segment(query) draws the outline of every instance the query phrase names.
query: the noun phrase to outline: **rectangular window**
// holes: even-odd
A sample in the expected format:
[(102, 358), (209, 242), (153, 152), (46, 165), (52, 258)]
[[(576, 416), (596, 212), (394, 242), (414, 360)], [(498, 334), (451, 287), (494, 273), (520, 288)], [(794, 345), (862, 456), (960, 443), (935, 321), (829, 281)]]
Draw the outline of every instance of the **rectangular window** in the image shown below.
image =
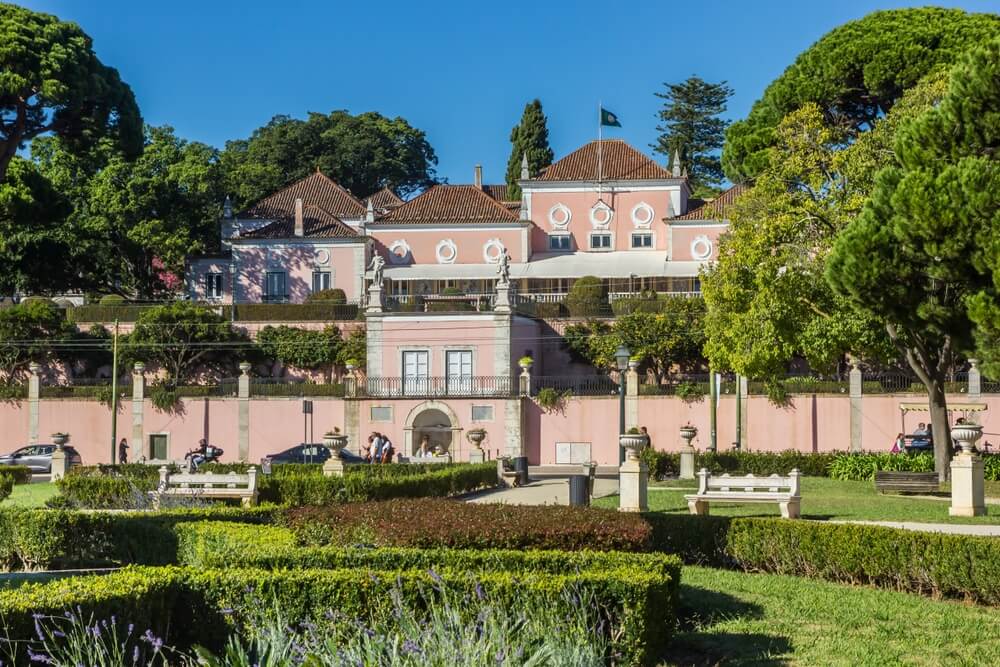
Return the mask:
[(471, 418), (473, 422), (494, 421), (494, 410), (492, 405), (473, 405), (471, 409)]
[(426, 393), (428, 389), (429, 367), (429, 351), (403, 351), (403, 385), (404, 393), (411, 394)]
[(653, 247), (653, 238), (652, 233), (644, 232), (646, 233), (639, 232), (641, 233), (633, 233), (631, 237), (632, 243), (632, 248), (640, 248), (647, 249)]
[(312, 292), (315, 293), (323, 290), (327, 290), (331, 288), (331, 273), (328, 271), (314, 271), (312, 275)]
[(370, 421), (388, 422), (392, 421), (392, 406), (371, 406), (370, 411)]
[(150, 459), (165, 461), (168, 457), (168, 434), (149, 434), (149, 451), (148, 455)]
[(223, 295), (222, 289), (222, 273), (205, 273), (205, 292), (206, 298), (210, 300), (221, 299)]
[(468, 350), (448, 350), (446, 354), (446, 379), (449, 393), (461, 394), (470, 392), (472, 388), (472, 352)]
[(549, 235), (549, 249), (553, 251), (569, 251), (571, 248), (571, 239), (570, 235), (565, 234), (563, 235)]
[(266, 272), (264, 300), (268, 302), (282, 302), (287, 300), (288, 296), (286, 286), (286, 272)]
[(590, 248), (593, 250), (610, 250), (612, 247), (612, 238), (611, 234), (603, 233), (595, 233), (590, 235)]
[(555, 442), (556, 452), (556, 464), (581, 464), (591, 460), (591, 443), (587, 442)]

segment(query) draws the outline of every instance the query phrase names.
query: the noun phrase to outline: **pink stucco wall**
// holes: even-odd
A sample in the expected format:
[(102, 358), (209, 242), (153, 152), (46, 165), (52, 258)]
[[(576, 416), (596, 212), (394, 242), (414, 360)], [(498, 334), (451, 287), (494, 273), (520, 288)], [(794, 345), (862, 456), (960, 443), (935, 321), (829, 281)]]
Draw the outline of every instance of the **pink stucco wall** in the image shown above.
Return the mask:
[(188, 292), (191, 299), (204, 302), (207, 298), (205, 275), (209, 273), (222, 274), (222, 298), (213, 301), (220, 303), (232, 303), (232, 275), (230, 269), (230, 263), (229, 259), (213, 258), (200, 258), (189, 261), (187, 270)]
[[(606, 231), (612, 232), (616, 251), (631, 249), (631, 232), (636, 231), (650, 231), (654, 233), (654, 250), (667, 250), (667, 230), (662, 221), (668, 214), (668, 203), (671, 199), (671, 190), (676, 193), (676, 189), (665, 188), (661, 190), (603, 192), (600, 198), (614, 210), (614, 217)], [(567, 231), (571, 233), (575, 250), (585, 250), (589, 248), (589, 232), (596, 231), (590, 221), (590, 211), (599, 199), (596, 190), (588, 192), (561, 192), (533, 191), (531, 197), (531, 218), (537, 226), (532, 236), (532, 252), (549, 252), (548, 231), (562, 231), (552, 226), (549, 220), (549, 212), (557, 203), (568, 207), (572, 216)], [(648, 204), (654, 210), (653, 221), (646, 227), (637, 227), (632, 218), (632, 209), (641, 202)]]
[[(286, 399), (250, 400), (250, 461), (258, 461), (265, 455), (277, 453), (302, 442), (305, 435), (305, 426), (301, 399)], [(313, 398), (313, 419), (311, 436), (315, 442), (321, 442), (323, 433), (336, 427), (344, 431), (344, 401), (339, 399)], [(354, 443), (349, 443), (349, 449), (355, 450)], [(233, 447), (234, 452), (237, 446), (234, 440)], [(233, 424), (238, 423), (234, 417)]]
[[(238, 244), (232, 248), (238, 265), (237, 302), (260, 302), (264, 294), (265, 274), (269, 271), (283, 271), (287, 272), (286, 287), (290, 302), (301, 303), (312, 291), (312, 275), (314, 270), (331, 272), (331, 287), (343, 289), (349, 302), (358, 299), (357, 279), (364, 267), (358, 266), (355, 260), (355, 248), (361, 242), (332, 243), (302, 243), (278, 245)], [(317, 257), (321, 250), (330, 254), (329, 263), (320, 264)]]
[[(484, 264), (484, 247), (487, 242), (494, 239), (499, 240), (508, 251), (512, 262), (517, 263), (528, 261), (521, 249), (528, 229), (516, 223), (504, 226), (486, 229), (472, 228), (468, 229), (442, 228), (420, 224), (410, 229), (379, 229), (376, 225), (369, 230), (377, 242), (376, 250), (385, 257), (389, 257), (389, 247), (398, 240), (404, 241), (411, 247), (410, 260), (402, 264), (439, 264), (436, 248), (439, 242), (446, 239), (452, 240), (458, 249), (454, 264)], [(390, 266), (395, 264), (389, 261)]]
[[(670, 259), (674, 261), (703, 261), (714, 260), (718, 258), (719, 244), (719, 238), (726, 228), (716, 224), (709, 223), (704, 226), (672, 225), (669, 229), (671, 240), (671, 248)], [(707, 258), (696, 260), (692, 253), (692, 243), (696, 238), (704, 236), (712, 243), (711, 255)]]
[(498, 374), (494, 364), (496, 344), (492, 315), (479, 316), (468, 314), (459, 316), (397, 316), (383, 319), (382, 350), (382, 377), (402, 377), (402, 354), (404, 350), (429, 350), (429, 377), (442, 377), (446, 375), (445, 358), (447, 350), (467, 349), (473, 351), (473, 376), (493, 376)]

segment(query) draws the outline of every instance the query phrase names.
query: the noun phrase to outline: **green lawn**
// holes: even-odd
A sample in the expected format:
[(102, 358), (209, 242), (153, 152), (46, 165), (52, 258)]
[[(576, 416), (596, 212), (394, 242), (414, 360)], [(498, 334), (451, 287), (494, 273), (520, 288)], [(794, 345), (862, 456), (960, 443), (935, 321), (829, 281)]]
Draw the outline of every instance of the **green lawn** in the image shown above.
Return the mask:
[[(876, 494), (873, 482), (838, 481), (826, 478), (807, 477), (802, 479), (802, 516), (807, 519), (870, 520), (908, 521), (932, 523), (979, 523), (1000, 524), (1000, 505), (988, 505), (988, 516), (969, 518), (949, 517), (948, 512), (949, 500), (946, 494), (932, 499), (892, 494)], [(651, 486), (648, 495), (650, 510), (672, 513), (688, 513), (687, 504), (683, 497), (685, 493), (695, 493), (698, 487), (695, 480), (672, 480)], [(730, 516), (779, 516), (780, 512), (776, 504), (756, 504), (728, 505), (713, 503), (710, 508), (710, 514)], [(594, 501), (595, 506), (617, 507), (618, 496), (608, 496)], [(987, 495), (1000, 496), (1000, 490), (993, 481), (987, 488)]]
[(5, 500), (0, 504), (0, 508), (12, 506), (29, 507), (45, 507), (45, 501), (54, 496), (58, 493), (55, 483), (45, 482), (47, 483), (38, 483), (18, 485), (14, 486), (11, 496)]
[(929, 599), (901, 593), (827, 583), (781, 575), (753, 574), (686, 566), (682, 572), (680, 627), (667, 656), (667, 665), (975, 665), (1000, 664), (1000, 613), (995, 609)]

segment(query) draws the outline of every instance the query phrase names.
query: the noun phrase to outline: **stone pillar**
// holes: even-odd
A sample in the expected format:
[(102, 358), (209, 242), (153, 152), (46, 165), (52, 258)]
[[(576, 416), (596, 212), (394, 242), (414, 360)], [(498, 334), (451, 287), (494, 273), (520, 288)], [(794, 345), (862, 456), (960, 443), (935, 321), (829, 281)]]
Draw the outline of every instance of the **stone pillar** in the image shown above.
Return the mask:
[(132, 420), (131, 452), (133, 460), (138, 460), (145, 448), (143, 423), (144, 417), (144, 362), (135, 362), (133, 372)]
[(481, 463), (485, 462), (485, 453), (483, 449), (474, 447), (470, 449), (469, 458), (469, 463)]
[(249, 461), (250, 429), (249, 421), (250, 411), (250, 374), (251, 364), (247, 362), (242, 362), (239, 367), (241, 372), (238, 382), (238, 451), (239, 461)]
[[(360, 413), (362, 406), (362, 401), (349, 399), (344, 401), (344, 430), (349, 442), (358, 443), (358, 450), (354, 453), (361, 454), (360, 445), (362, 441)], [(410, 455), (409, 450), (404, 455)], [(393, 411), (397, 407), (393, 406)]]
[(344, 477), (344, 463), (342, 459), (336, 457), (332, 457), (323, 464), (322, 470), (324, 476), (333, 476)]
[(974, 359), (969, 359), (970, 367), (968, 374), (968, 391), (967, 391), (969, 398), (978, 400), (981, 396), (981, 373), (978, 367), (978, 360)]
[(639, 375), (637, 371), (638, 362), (630, 361), (629, 368), (626, 372), (626, 387), (625, 412), (626, 430), (639, 427), (638, 404), (638, 397)]
[(518, 392), (520, 396), (530, 396), (531, 380), (531, 372), (530, 374), (531, 364), (526, 365), (521, 365), (521, 372), (519, 376), (519, 390)]
[(29, 444), (36, 444), (39, 440), (39, 421), (40, 379), (39, 375), (41, 368), (40, 364), (32, 361), (29, 365), (30, 376), (28, 382), (28, 405), (29, 409), (28, 413), (29, 427)]
[(504, 452), (506, 456), (512, 457), (523, 456), (526, 450), (523, 435), (523, 411), (522, 400), (529, 400), (520, 398), (504, 399), (504, 431), (505, 435)]
[(65, 450), (61, 448), (57, 448), (52, 454), (51, 461), (51, 470), (50, 481), (54, 482), (65, 477), (68, 467), (68, 461)]
[(681, 435), (683, 442), (680, 449), (679, 474), (679, 479), (695, 479), (695, 459), (696, 453), (695, 449), (691, 443), (698, 431), (686, 427), (681, 429)]
[(619, 511), (626, 512), (643, 512), (648, 510), (647, 496), (648, 470), (646, 465), (640, 460), (633, 449), (629, 449), (626, 459), (619, 469), (619, 492), (620, 502)]
[(981, 516), (986, 514), (984, 486), (984, 463), (981, 457), (972, 453), (963, 452), (955, 457), (950, 464), (951, 474), (951, 505), (948, 512), (952, 516)]
[(368, 300), (365, 312), (368, 313), (379, 313), (383, 312), (382, 285), (373, 282), (369, 287), (368, 292)]
[(862, 422), (863, 418), (862, 405), (862, 373), (856, 360), (852, 360), (849, 376), (850, 400), (850, 452), (860, 452), (862, 448)]

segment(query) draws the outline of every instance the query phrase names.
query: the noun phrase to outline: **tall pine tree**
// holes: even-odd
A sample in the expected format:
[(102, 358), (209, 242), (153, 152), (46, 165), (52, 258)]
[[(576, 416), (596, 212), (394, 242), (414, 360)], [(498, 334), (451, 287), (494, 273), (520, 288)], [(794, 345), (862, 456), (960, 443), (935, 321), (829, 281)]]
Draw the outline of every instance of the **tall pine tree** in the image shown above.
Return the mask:
[(512, 149), (506, 172), (506, 182), (508, 186), (508, 196), (510, 200), (520, 199), (521, 191), (517, 182), (520, 178), (523, 155), (527, 154), (530, 176), (535, 177), (544, 168), (552, 163), (554, 155), (549, 145), (547, 123), (540, 100), (536, 99), (526, 105), (519, 124), (512, 129), (510, 138)]
[(724, 82), (708, 83), (695, 75), (680, 83), (663, 83), (667, 91), (654, 94), (664, 100), (662, 109), (656, 114), (661, 122), (656, 128), (660, 135), (653, 147), (655, 151), (671, 159), (677, 151), (688, 171), (693, 189), (710, 189), (720, 185), (724, 177), (719, 155), (728, 121), (718, 117), (726, 111), (727, 101), (734, 91)]

